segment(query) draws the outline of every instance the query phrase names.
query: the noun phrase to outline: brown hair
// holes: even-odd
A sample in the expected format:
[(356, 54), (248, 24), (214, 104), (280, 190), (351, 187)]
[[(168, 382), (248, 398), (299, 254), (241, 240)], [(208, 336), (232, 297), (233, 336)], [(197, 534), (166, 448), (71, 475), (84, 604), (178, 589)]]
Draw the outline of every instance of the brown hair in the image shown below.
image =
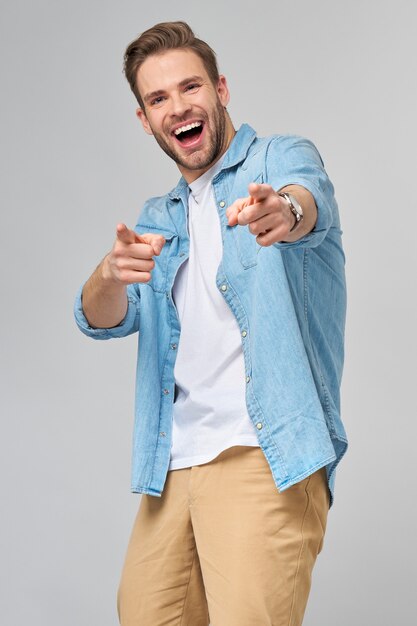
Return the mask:
[(207, 43), (197, 38), (187, 23), (181, 21), (160, 23), (145, 31), (127, 47), (124, 57), (124, 73), (141, 108), (145, 107), (138, 89), (136, 79), (138, 70), (148, 56), (162, 53), (167, 50), (183, 48), (192, 50), (200, 57), (213, 84), (217, 84), (219, 75), (215, 53)]

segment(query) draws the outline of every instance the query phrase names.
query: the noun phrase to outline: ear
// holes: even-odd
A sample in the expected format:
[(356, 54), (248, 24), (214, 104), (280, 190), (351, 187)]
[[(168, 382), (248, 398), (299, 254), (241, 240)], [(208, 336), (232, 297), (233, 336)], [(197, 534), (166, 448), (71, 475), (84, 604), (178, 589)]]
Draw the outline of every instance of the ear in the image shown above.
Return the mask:
[(136, 109), (136, 116), (139, 118), (146, 133), (153, 136), (153, 132), (147, 118), (145, 113), (142, 108), (141, 109), (140, 107)]
[(218, 80), (217, 87), (217, 91), (219, 99), (222, 105), (222, 106), (226, 107), (229, 102), (230, 98), (230, 95), (226, 79), (224, 75), (220, 75)]

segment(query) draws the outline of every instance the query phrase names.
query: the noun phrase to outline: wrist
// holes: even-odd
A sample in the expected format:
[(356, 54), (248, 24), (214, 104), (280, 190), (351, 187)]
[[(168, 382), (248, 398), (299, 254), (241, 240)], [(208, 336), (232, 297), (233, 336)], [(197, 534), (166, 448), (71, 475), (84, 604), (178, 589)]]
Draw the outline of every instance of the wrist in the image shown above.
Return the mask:
[(110, 253), (106, 255), (100, 264), (97, 269), (101, 283), (106, 290), (118, 291), (122, 291), (125, 287), (121, 281), (117, 279), (112, 268), (110, 256), (112, 254)]
[(284, 199), (287, 204), (289, 210), (293, 217), (293, 225), (288, 233), (293, 233), (300, 225), (304, 218), (304, 214), (303, 209), (295, 196), (285, 191), (282, 191), (277, 194)]

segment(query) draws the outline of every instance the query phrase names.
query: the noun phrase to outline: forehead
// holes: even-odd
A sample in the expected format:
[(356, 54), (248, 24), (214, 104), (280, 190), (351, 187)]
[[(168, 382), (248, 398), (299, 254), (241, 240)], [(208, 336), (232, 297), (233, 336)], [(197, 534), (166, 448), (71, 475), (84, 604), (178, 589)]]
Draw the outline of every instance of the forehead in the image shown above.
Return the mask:
[(197, 75), (209, 80), (207, 72), (201, 59), (193, 50), (175, 49), (149, 56), (140, 67), (137, 73), (137, 84), (142, 97), (146, 94), (158, 90), (168, 90), (175, 87), (182, 81), (188, 77)]

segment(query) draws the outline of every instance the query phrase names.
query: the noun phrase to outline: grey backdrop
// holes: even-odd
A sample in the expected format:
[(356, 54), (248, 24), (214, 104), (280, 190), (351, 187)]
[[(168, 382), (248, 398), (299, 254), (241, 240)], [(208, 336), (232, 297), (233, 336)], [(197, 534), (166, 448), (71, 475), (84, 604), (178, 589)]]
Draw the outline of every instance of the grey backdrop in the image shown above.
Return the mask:
[(293, 132), (307, 136), (317, 144), (336, 189), (343, 222), (349, 293), (346, 366), (343, 387), (343, 414), (351, 445), (338, 473), (335, 505), (330, 514), (326, 544), (317, 564), (305, 626), (331, 626), (412, 624), (415, 619), (415, 547), (414, 456), (416, 429), (415, 353), (416, 284), (415, 275), (416, 12), (412, 1), (249, 1), (172, 2), (17, 0), (1, 4), (2, 165), (1, 260), (2, 283), (1, 488), (0, 622), (9, 626), (114, 626), (117, 622), (115, 599), (120, 570), (139, 499), (129, 491), (136, 338), (101, 343), (88, 340), (76, 330), (71, 313), (76, 290), (111, 246), (118, 220), (133, 226), (144, 199), (168, 190), (178, 178), (178, 171), (140, 127), (134, 115), (135, 104), (121, 71), (124, 48), (137, 34), (160, 20), (184, 19), (217, 50), (221, 70), (228, 78), (232, 96), (229, 109), (236, 126), (247, 120), (261, 134)]

